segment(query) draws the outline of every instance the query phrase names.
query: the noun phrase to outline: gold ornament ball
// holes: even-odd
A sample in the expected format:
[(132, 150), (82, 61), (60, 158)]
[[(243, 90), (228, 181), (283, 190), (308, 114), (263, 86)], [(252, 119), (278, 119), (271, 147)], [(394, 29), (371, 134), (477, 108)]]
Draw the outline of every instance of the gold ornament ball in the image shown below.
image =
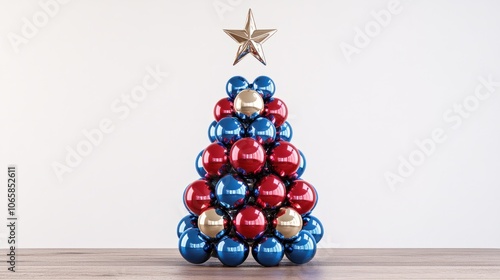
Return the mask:
[(278, 212), (274, 221), (274, 225), (277, 231), (282, 234), (284, 238), (291, 238), (295, 236), (302, 230), (303, 222), (301, 215), (297, 211), (290, 207), (282, 207)]
[(263, 99), (259, 93), (253, 90), (246, 89), (238, 93), (233, 102), (234, 109), (237, 113), (245, 115), (251, 117), (255, 114), (261, 114), (264, 109), (264, 103)]
[(211, 207), (199, 215), (198, 220), (198, 227), (200, 231), (208, 237), (215, 238), (219, 233), (225, 229), (225, 220), (223, 216), (218, 214), (215, 208)]

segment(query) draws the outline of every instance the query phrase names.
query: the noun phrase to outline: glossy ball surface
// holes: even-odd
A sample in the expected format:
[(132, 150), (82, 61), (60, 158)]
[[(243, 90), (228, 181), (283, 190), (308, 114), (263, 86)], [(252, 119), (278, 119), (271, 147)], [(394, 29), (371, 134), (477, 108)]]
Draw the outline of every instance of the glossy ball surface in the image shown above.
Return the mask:
[(200, 177), (205, 177), (205, 176), (207, 173), (203, 165), (202, 157), (204, 150), (202, 150), (197, 156), (195, 162), (195, 167), (197, 172)]
[(180, 237), (179, 242), (179, 251), (184, 259), (194, 264), (200, 264), (206, 262), (210, 258), (212, 249), (209, 243), (208, 243), (201, 237), (200, 232), (198, 228), (190, 228), (183, 233)]
[(288, 191), (287, 197), (290, 204), (296, 211), (302, 215), (304, 215), (312, 211), (316, 204), (317, 198), (316, 191), (312, 185), (307, 182), (303, 180), (295, 180), (290, 186), (289, 193)]
[(272, 122), (265, 118), (258, 117), (251, 123), (247, 130), (247, 134), (258, 142), (265, 144), (275, 141), (276, 137), (276, 129)]
[(215, 248), (217, 253), (217, 256), (221, 263), (227, 266), (237, 266), (241, 264), (245, 261), (248, 256), (249, 252), (249, 247), (247, 243), (239, 240), (235, 238), (231, 238), (227, 236), (221, 239), (217, 244)]
[(264, 102), (261, 95), (257, 92), (253, 90), (246, 89), (238, 93), (238, 95), (234, 98), (233, 105), (236, 115), (242, 119), (253, 119), (259, 116), (263, 112), (264, 108)]
[(298, 149), (290, 143), (285, 141), (279, 141), (277, 146), (273, 148), (269, 157), (269, 162), (273, 171), (277, 174), (282, 177), (288, 177), (293, 175), (298, 169), (300, 165), (300, 155)]
[(255, 193), (256, 200), (256, 204), (263, 208), (275, 208), (281, 206), (284, 201), (286, 197), (286, 189), (285, 185), (279, 177), (271, 174), (264, 177), (257, 183), (257, 187)]
[(245, 175), (249, 174), (253, 174), (257, 173), (261, 171), (264, 165), (266, 158), (265, 150), (256, 140), (249, 138), (243, 138), (234, 143), (229, 153), (229, 159), (231, 164), (236, 170), (238, 172)]
[(209, 140), (211, 143), (217, 140), (215, 132), (215, 128), (217, 124), (217, 121), (213, 121), (210, 125), (208, 129), (208, 136)]
[(286, 104), (281, 100), (277, 98), (274, 98), (273, 100), (266, 104), (265, 109), (265, 115), (274, 123), (276, 127), (283, 125), (287, 118), (288, 114), (288, 110)]
[(295, 210), (291, 207), (283, 207), (276, 213), (276, 217), (273, 222), (273, 226), (275, 227), (277, 236), (281, 238), (290, 239), (294, 237), (302, 230), (303, 222), (301, 215)]
[(297, 238), (290, 244), (286, 248), (285, 253), (288, 259), (292, 262), (296, 264), (303, 264), (309, 262), (315, 256), (317, 246), (314, 238), (309, 232), (305, 231), (300, 231)]
[(235, 76), (231, 78), (230, 78), (226, 85), (226, 91), (228, 95), (231, 99), (234, 99), (239, 92), (249, 87), (249, 85), (248, 81), (244, 78), (240, 76)]
[(299, 167), (296, 172), (296, 177), (299, 178), (304, 174), (306, 167), (306, 161), (305, 157), (301, 151), (299, 149), (300, 161)]
[(196, 180), (186, 188), (184, 192), (184, 203), (186, 207), (191, 213), (195, 215), (199, 215), (206, 209), (211, 205), (211, 190), (209, 184), (206, 180)]
[(233, 221), (236, 231), (242, 238), (247, 239), (255, 239), (261, 236), (264, 232), (267, 226), (267, 221), (262, 211), (254, 206), (247, 206), (238, 212), (238, 213)]
[(309, 232), (315, 239), (316, 243), (320, 242), (324, 234), (324, 229), (322, 224), (319, 219), (313, 216), (309, 215), (303, 218), (303, 230)]
[(211, 144), (203, 151), (202, 158), (202, 163), (203, 167), (208, 174), (213, 176), (221, 175), (225, 170), (227, 163), (228, 165), (227, 149), (221, 144), (216, 142)]
[(261, 93), (262, 93), (264, 99), (267, 99), (273, 96), (275, 92), (275, 84), (272, 79), (266, 76), (258, 76), (254, 81), (252, 85), (253, 85), (253, 89)]
[(215, 189), (215, 195), (221, 206), (222, 206), (228, 209), (233, 209), (245, 203), (245, 199), (248, 193), (248, 188), (244, 182), (240, 179), (231, 174), (228, 174), (221, 178), (217, 183)]
[(281, 140), (289, 142), (291, 142), (293, 135), (293, 130), (291, 126), (288, 122), (285, 121), (279, 128), (279, 132), (277, 134), (277, 140)]
[(177, 234), (179, 238), (187, 229), (195, 227), (197, 219), (196, 216), (190, 215), (186, 215), (188, 216), (183, 217), (178, 224), (177, 229)]
[(233, 107), (233, 103), (230, 99), (226, 98), (222, 98), (224, 99), (219, 100), (214, 107), (214, 117), (217, 122), (226, 117), (230, 117), (233, 115), (234, 111)]
[(274, 237), (263, 237), (258, 243), (253, 245), (252, 251), (252, 255), (257, 262), (263, 266), (269, 267), (278, 265), (282, 259), (284, 255), (284, 246), (280, 243), (278, 239)]
[(199, 215), (197, 224), (199, 229), (201, 233), (210, 238), (217, 238), (222, 236), (225, 232), (227, 225), (227, 221), (224, 216), (221, 210), (216, 209), (212, 207), (206, 209)]
[(229, 144), (234, 142), (241, 138), (242, 132), (242, 126), (237, 118), (229, 117), (225, 117), (219, 121), (215, 127), (215, 131), (216, 139), (220, 142), (225, 144)]

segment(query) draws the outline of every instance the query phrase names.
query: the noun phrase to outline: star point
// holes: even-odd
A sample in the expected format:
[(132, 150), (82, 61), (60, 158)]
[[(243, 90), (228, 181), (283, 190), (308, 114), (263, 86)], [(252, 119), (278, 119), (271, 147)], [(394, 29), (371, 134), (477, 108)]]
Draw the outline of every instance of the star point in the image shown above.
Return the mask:
[(274, 29), (257, 29), (255, 23), (252, 11), (249, 9), (245, 25), (245, 29), (241, 30), (234, 30), (224, 29), (223, 31), (239, 44), (239, 46), (233, 66), (235, 65), (248, 54), (251, 54), (258, 60), (263, 64), (266, 65), (266, 62), (262, 46), (262, 44), (274, 34), (278, 30)]

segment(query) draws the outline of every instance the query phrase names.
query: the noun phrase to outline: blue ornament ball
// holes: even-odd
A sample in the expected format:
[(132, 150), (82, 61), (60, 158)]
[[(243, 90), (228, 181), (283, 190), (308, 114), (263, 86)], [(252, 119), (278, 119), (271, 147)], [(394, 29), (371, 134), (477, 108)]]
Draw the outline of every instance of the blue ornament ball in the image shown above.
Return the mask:
[(214, 120), (210, 125), (208, 129), (208, 136), (211, 143), (212, 143), (217, 140), (215, 132), (216, 131), (215, 128), (217, 124), (216, 120), (215, 122)]
[(201, 177), (205, 177), (205, 176), (207, 173), (203, 166), (202, 160), (202, 156), (204, 151), (203, 149), (198, 155), (195, 162), (195, 167), (197, 172), (200, 176)]
[(296, 264), (303, 264), (309, 262), (314, 256), (316, 252), (317, 247), (315, 239), (308, 231), (301, 230), (298, 235), (298, 236), (292, 243), (288, 244), (286, 249), (285, 253), (288, 259), (292, 262)]
[(266, 76), (259, 76), (254, 80), (253, 85), (253, 89), (261, 93), (262, 93), (264, 99), (268, 99), (272, 97), (274, 95), (275, 91), (275, 85), (272, 79)]
[(220, 205), (228, 209), (234, 209), (244, 204), (249, 191), (247, 186), (242, 180), (231, 174), (228, 174), (220, 179), (217, 183), (215, 189), (215, 198), (219, 201)]
[(276, 137), (276, 129), (272, 122), (265, 118), (259, 117), (252, 122), (249, 126), (247, 130), (247, 134), (251, 137), (256, 140), (260, 143), (266, 144), (275, 141)]
[(291, 142), (293, 134), (293, 131), (291, 125), (287, 122), (286, 121), (279, 127), (279, 131), (277, 137), (278, 140), (282, 140), (284, 141)]
[(299, 167), (296, 172), (297, 177), (301, 177), (305, 171), (306, 167), (306, 159), (302, 152), (299, 149), (300, 161)]
[(269, 267), (278, 265), (282, 259), (284, 255), (284, 246), (279, 241), (276, 237), (264, 237), (257, 243), (253, 245), (252, 251), (252, 255), (257, 262), (263, 266)]
[(248, 81), (244, 78), (240, 76), (235, 76), (231, 78), (230, 78), (226, 85), (226, 91), (228, 95), (231, 99), (234, 99), (239, 92), (249, 87), (249, 85)]
[(179, 250), (182, 256), (185, 260), (194, 264), (200, 264), (205, 262), (211, 257), (212, 249), (211, 245), (204, 239), (202, 237), (200, 232), (198, 228), (190, 228), (185, 231), (180, 237), (179, 242)]
[(225, 144), (229, 144), (234, 142), (240, 139), (242, 134), (242, 126), (240, 122), (237, 118), (231, 117), (225, 117), (219, 121), (215, 127), (215, 131), (216, 139), (220, 142)]
[(237, 266), (241, 264), (245, 261), (248, 256), (249, 252), (249, 248), (247, 243), (239, 240), (235, 238), (231, 238), (227, 236), (225, 236), (218, 242), (215, 248), (217, 253), (217, 256), (221, 263), (227, 266)]
[(322, 224), (319, 219), (313, 216), (309, 215), (304, 217), (303, 218), (303, 230), (309, 232), (314, 238), (317, 244), (318, 243), (319, 243), (322, 238), (324, 234), (324, 229)]
[(195, 227), (197, 217), (193, 215), (188, 215), (184, 217), (183, 217), (178, 224), (177, 229), (177, 234), (179, 238), (186, 230)]

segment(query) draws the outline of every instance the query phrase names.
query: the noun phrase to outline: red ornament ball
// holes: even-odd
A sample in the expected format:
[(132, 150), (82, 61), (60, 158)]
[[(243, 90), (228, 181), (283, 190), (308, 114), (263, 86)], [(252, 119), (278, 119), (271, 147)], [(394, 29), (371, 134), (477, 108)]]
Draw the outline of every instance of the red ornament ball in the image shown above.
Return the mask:
[(276, 127), (278, 127), (282, 125), (286, 120), (288, 115), (288, 110), (286, 104), (281, 100), (277, 98), (274, 98), (274, 99), (265, 105), (265, 111), (266, 117), (272, 121)]
[(285, 185), (280, 178), (276, 176), (271, 174), (261, 179), (257, 186), (256, 199), (256, 203), (263, 208), (273, 208), (281, 206), (286, 197), (286, 189)]
[(236, 216), (233, 222), (235, 227), (236, 232), (241, 236), (246, 239), (254, 239), (261, 236), (264, 232), (267, 226), (267, 221), (262, 211), (254, 206), (247, 206), (240, 211)]
[(209, 145), (204, 151), (202, 155), (202, 164), (207, 173), (212, 176), (216, 176), (222, 174), (227, 163), (228, 163), (227, 150), (224, 146), (217, 142)]
[(308, 213), (312, 211), (316, 204), (317, 200), (317, 194), (315, 189), (312, 185), (307, 182), (303, 180), (296, 180), (290, 185), (290, 189), (287, 195), (288, 200), (290, 204), (299, 214), (303, 215)]
[(255, 140), (251, 138), (242, 138), (234, 143), (230, 150), (229, 157), (230, 162), (233, 167), (240, 173), (244, 174), (244, 175), (257, 173), (261, 171), (264, 165), (266, 157), (265, 151), (261, 144), (260, 144)]
[(271, 167), (279, 176), (284, 177), (289, 177), (293, 175), (298, 169), (300, 165), (300, 157), (299, 150), (294, 146), (290, 143), (285, 141), (279, 141), (277, 146), (274, 148), (269, 156), (269, 160)]
[(197, 180), (192, 183), (188, 186), (184, 192), (184, 203), (187, 209), (192, 213), (196, 215), (199, 215), (206, 209), (211, 206), (211, 189), (207, 180)]
[(216, 121), (218, 122), (223, 118), (232, 116), (234, 112), (233, 106), (233, 102), (231, 101), (227, 98), (223, 98), (217, 102), (214, 108), (214, 116)]

